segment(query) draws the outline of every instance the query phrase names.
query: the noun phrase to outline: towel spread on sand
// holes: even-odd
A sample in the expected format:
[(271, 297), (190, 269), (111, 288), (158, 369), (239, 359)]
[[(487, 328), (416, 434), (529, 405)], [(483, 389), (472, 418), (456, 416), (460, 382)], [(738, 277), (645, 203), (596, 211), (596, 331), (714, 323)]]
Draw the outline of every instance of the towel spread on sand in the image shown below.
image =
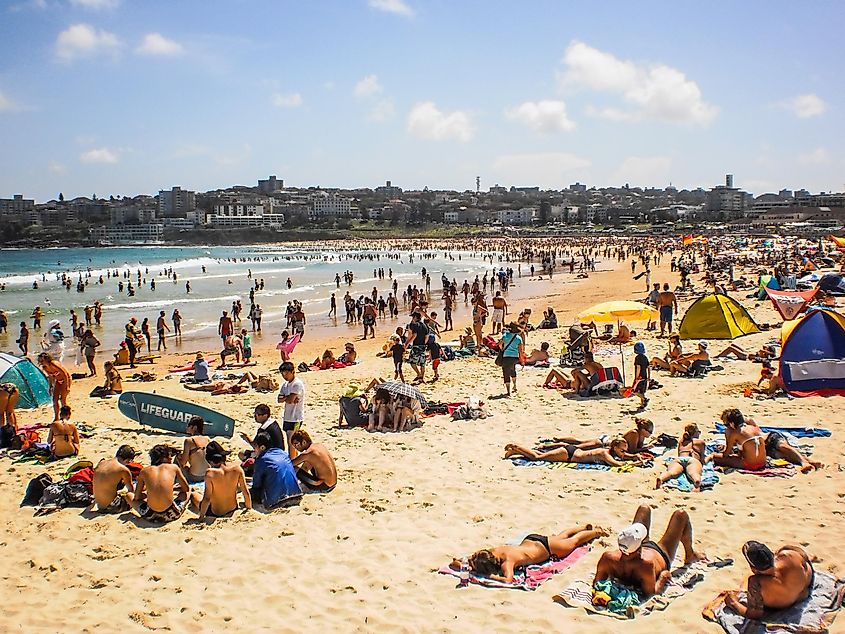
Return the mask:
[[(763, 620), (748, 619), (737, 614), (724, 605), (724, 591), (704, 607), (702, 615), (705, 619), (718, 623), (729, 634), (820, 634), (828, 631), (845, 599), (845, 582), (838, 580), (828, 573), (816, 571), (813, 588), (808, 598), (784, 610), (768, 612)], [(739, 598), (744, 601), (746, 593), (742, 592)]]
[[(720, 479), (714, 468), (712, 461), (705, 464), (702, 470), (701, 485), (701, 491), (711, 489), (718, 483)], [(692, 482), (685, 472), (679, 476), (668, 481), (663, 484), (663, 488), (676, 489), (685, 492), (692, 492), (694, 488)], [(664, 459), (667, 464), (674, 460), (674, 457), (668, 457)]]
[(736, 472), (737, 473), (753, 475), (764, 477), (773, 477), (786, 478), (794, 476), (796, 472), (794, 465), (783, 459), (777, 459), (767, 458), (765, 467), (757, 470), (735, 469), (728, 467), (717, 467), (720, 472), (727, 474)]
[[(776, 432), (793, 434), (794, 437), (802, 438), (830, 437), (832, 432), (824, 428), (802, 427), (782, 427), (760, 426), (760, 429), (765, 433)], [(717, 433), (724, 433), (726, 428), (724, 424), (720, 423), (715, 423)]]
[(509, 459), (515, 466), (538, 467), (544, 467), (552, 469), (568, 469), (589, 470), (612, 471), (619, 473), (629, 473), (635, 470), (635, 463), (627, 463), (618, 467), (613, 467), (603, 464), (576, 463), (564, 462), (534, 461), (519, 457), (513, 457)]
[[(486, 587), (518, 589), (533, 591), (553, 576), (564, 571), (573, 565), (589, 551), (589, 547), (583, 546), (576, 549), (565, 558), (559, 559), (554, 557), (543, 564), (527, 566), (516, 571), (514, 577), (514, 581), (510, 583), (503, 582), (470, 573), (470, 582)], [(455, 570), (448, 566), (444, 566), (437, 572), (444, 574), (460, 577), (460, 571)]]
[[(672, 601), (688, 592), (703, 579), (707, 568), (730, 565), (731, 560), (715, 560), (711, 562), (699, 562), (673, 570), (672, 576), (661, 594), (653, 596), (636, 604), (625, 597), (621, 597), (618, 601), (609, 603), (617, 610), (609, 609), (607, 605), (593, 605), (594, 590), (592, 585), (588, 582), (580, 580), (576, 581), (563, 591), (553, 597), (555, 601), (568, 607), (582, 608), (591, 613), (621, 619), (631, 619), (641, 615), (645, 616), (652, 612), (665, 610)], [(618, 583), (615, 590), (619, 590)]]

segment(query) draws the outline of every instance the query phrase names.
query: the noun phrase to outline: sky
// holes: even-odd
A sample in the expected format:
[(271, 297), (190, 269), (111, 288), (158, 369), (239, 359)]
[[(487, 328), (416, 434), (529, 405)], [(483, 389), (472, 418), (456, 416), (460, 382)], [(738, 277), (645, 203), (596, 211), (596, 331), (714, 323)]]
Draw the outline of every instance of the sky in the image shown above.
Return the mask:
[(235, 185), (251, 185), (273, 173), (290, 187), (376, 187), (388, 180), (405, 189), (474, 189), (477, 175), (483, 191), (495, 184), (561, 189), (576, 181), (592, 186), (712, 187), (733, 173), (735, 185), (753, 193), (805, 188), (811, 191), (845, 191), (844, 40), (841, 35), (845, 4), (838, 0), (729, 2), (512, 0), (0, 0), (0, 198), (19, 193), (42, 202), (57, 197), (153, 194), (176, 185), (200, 191)]

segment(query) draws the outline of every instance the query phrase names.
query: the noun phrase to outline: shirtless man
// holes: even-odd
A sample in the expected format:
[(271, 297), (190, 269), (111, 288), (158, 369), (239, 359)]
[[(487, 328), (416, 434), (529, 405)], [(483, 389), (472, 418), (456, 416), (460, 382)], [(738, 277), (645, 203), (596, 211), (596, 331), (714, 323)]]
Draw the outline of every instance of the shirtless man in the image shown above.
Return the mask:
[(78, 454), (80, 449), (80, 439), (78, 431), (75, 424), (69, 422), (71, 415), (71, 408), (67, 405), (60, 407), (60, 418), (50, 425), (47, 441), (50, 447), (51, 452), (54, 457), (60, 458)]
[[(204, 459), (210, 465), (204, 476), (205, 486), (204, 493), (199, 505), (199, 518), (212, 517), (223, 517), (238, 509), (238, 502), (237, 495), (239, 490), (243, 495), (245, 509), (252, 509), (252, 501), (243, 470), (238, 464), (226, 464), (226, 458), (229, 453), (217, 441), (212, 441), (207, 444), (204, 453)], [(192, 494), (193, 502), (197, 497)]]
[(186, 432), (189, 437), (184, 440), (182, 452), (177, 458), (177, 462), (181, 468), (185, 477), (189, 483), (198, 483), (203, 481), (210, 464), (205, 460), (205, 450), (211, 439), (203, 435), (204, 419), (199, 416), (192, 416), (186, 426)]
[(673, 331), (673, 311), (675, 314), (678, 310), (677, 298), (671, 290), (668, 283), (664, 283), (662, 292), (660, 292), (657, 298), (656, 305), (660, 315), (660, 337), (664, 336), (664, 331), (667, 324), (670, 335)]
[(492, 327), (493, 325), (492, 335), (501, 334), (507, 313), (507, 302), (501, 294), (501, 291), (496, 291), (495, 295), (492, 300), (492, 305), (493, 309), (492, 314)]
[(593, 352), (586, 352), (585, 355), (583, 367), (575, 368), (570, 372), (573, 380), (573, 389), (577, 392), (588, 392), (590, 387), (590, 377), (594, 374), (602, 370), (602, 366), (594, 360)]
[(296, 475), (303, 489), (307, 491), (326, 493), (331, 491), (335, 488), (337, 481), (337, 472), (335, 463), (327, 448), (323, 444), (313, 442), (306, 430), (296, 430), (291, 437), (290, 443), (298, 453), (293, 460), (293, 465), (296, 470)]
[(523, 365), (529, 366), (548, 361), (550, 357), (548, 350), (550, 346), (548, 342), (542, 342), (539, 350), (534, 348), (524, 361)]
[[(475, 574), (510, 584), (514, 579), (514, 573), (517, 568), (543, 563), (553, 557), (564, 558), (580, 547), (601, 536), (607, 536), (608, 532), (605, 529), (588, 525), (568, 529), (556, 535), (528, 534), (519, 545), (509, 545), (480, 550), (472, 554), (468, 559), (469, 568)], [(462, 562), (454, 558), (449, 566), (457, 570), (461, 568)]]
[[(176, 449), (160, 444), (153, 447), (149, 453), (152, 466), (143, 468), (138, 478), (134, 500), (141, 517), (151, 522), (161, 524), (173, 521), (181, 517), (187, 505), (189, 497), (189, 485), (178, 465), (172, 463), (172, 458), (180, 452)], [(178, 485), (178, 494), (174, 485)], [(190, 495), (198, 497), (198, 494), (194, 493)]]
[(740, 597), (740, 591), (731, 591), (725, 594), (725, 605), (739, 615), (751, 619), (759, 619), (763, 617), (766, 609), (773, 610), (785, 609), (807, 598), (812, 590), (814, 579), (813, 559), (801, 546), (785, 545), (774, 554), (765, 544), (754, 541), (747, 541), (743, 547), (743, 553), (753, 573), (746, 581), (747, 591), (744, 599)]
[[(98, 511), (108, 514), (118, 514), (130, 510), (133, 499), (134, 487), (131, 471), (127, 468), (126, 463), (134, 459), (136, 452), (131, 446), (123, 445), (116, 451), (116, 457), (102, 460), (94, 469), (93, 482), (93, 492)], [(122, 491), (125, 486), (126, 491)]]
[(739, 469), (752, 470), (762, 469), (766, 463), (766, 438), (760, 428), (752, 420), (746, 420), (738, 409), (725, 409), (721, 415), (721, 420), (726, 425), (725, 436), (725, 450), (713, 453), (713, 460), (716, 465)]
[(637, 510), (632, 524), (619, 533), (618, 538), (619, 549), (603, 553), (597, 565), (594, 583), (608, 579), (617, 580), (623, 584), (635, 586), (646, 596), (658, 594), (664, 589), (671, 576), (671, 566), (680, 543), (684, 546), (685, 565), (704, 559), (705, 555), (694, 550), (692, 527), (688, 514), (683, 510), (676, 510), (671, 516), (663, 537), (657, 543), (650, 539), (651, 508), (642, 504)]

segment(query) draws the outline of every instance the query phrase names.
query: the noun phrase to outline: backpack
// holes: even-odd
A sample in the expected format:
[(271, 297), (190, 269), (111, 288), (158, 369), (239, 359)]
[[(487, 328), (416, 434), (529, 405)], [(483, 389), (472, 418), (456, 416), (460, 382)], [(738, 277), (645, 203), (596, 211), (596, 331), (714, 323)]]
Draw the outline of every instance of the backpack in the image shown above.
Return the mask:
[(85, 467), (80, 469), (68, 477), (67, 480), (70, 483), (80, 483), (84, 485), (88, 493), (93, 493), (93, 480), (94, 472), (92, 467)]
[(21, 502), (21, 506), (34, 506), (38, 504), (46, 488), (53, 483), (50, 474), (43, 473), (34, 478), (28, 483), (24, 497)]
[(300, 362), (300, 363), (297, 367), (297, 371), (301, 372), (305, 372), (310, 371), (310, 369), (308, 365), (304, 362)]
[(40, 436), (35, 430), (30, 430), (18, 433), (12, 440), (11, 448), (23, 451), (27, 451), (29, 449), (36, 443), (42, 442)]
[(0, 427), (0, 448), (7, 448), (12, 446), (14, 439), (16, 435), (14, 426), (10, 425), (5, 425), (2, 427)]

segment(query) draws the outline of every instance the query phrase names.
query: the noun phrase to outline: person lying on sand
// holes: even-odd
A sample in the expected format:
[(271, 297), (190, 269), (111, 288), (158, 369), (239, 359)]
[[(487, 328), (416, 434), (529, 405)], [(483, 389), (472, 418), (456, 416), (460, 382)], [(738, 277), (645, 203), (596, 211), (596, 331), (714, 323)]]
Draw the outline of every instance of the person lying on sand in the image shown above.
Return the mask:
[(134, 487), (131, 471), (127, 468), (126, 463), (133, 460), (138, 453), (130, 445), (123, 445), (118, 448), (115, 458), (101, 460), (93, 470), (93, 493), (97, 509), (100, 513), (117, 514), (130, 510), (133, 499)]
[(76, 425), (70, 422), (71, 410), (69, 406), (65, 405), (60, 408), (60, 418), (52, 423), (49, 429), (47, 441), (49, 445), (52, 456), (56, 458), (61, 458), (79, 454), (81, 443), (78, 431)]
[(542, 342), (539, 350), (534, 348), (529, 355), (525, 359), (522, 365), (527, 366), (531, 366), (548, 361), (550, 357), (548, 350), (550, 346), (548, 342)]
[(741, 616), (751, 619), (761, 619), (767, 610), (780, 610), (788, 608), (808, 597), (812, 589), (815, 573), (812, 562), (815, 558), (798, 545), (785, 545), (774, 554), (764, 543), (749, 541), (743, 545), (743, 553), (750, 566), (752, 573), (743, 584), (746, 590), (744, 601), (740, 597), (740, 590), (725, 593), (724, 599), (727, 607)]
[(644, 445), (645, 441), (654, 433), (654, 423), (649, 419), (638, 417), (634, 418), (635, 427), (625, 432), (622, 436), (626, 441), (628, 445), (628, 453), (635, 454), (647, 450), (653, 445)]
[(713, 460), (716, 465), (739, 469), (752, 470), (762, 469), (766, 463), (766, 451), (765, 442), (766, 438), (758, 426), (751, 421), (747, 421), (738, 409), (725, 409), (721, 415), (721, 420), (726, 425), (725, 438), (726, 442), (723, 451), (713, 453)]
[(774, 346), (770, 345), (764, 345), (756, 352), (752, 353), (748, 352), (736, 343), (733, 343), (716, 355), (716, 358), (725, 357), (732, 354), (740, 360), (760, 361), (765, 360), (770, 360), (776, 358), (776, 351)]
[(197, 494), (192, 494), (192, 502), (197, 505), (200, 519), (207, 517), (224, 517), (238, 509), (238, 500), (237, 495), (240, 490), (244, 498), (244, 509), (252, 509), (252, 501), (243, 470), (238, 464), (227, 464), (226, 459), (230, 452), (226, 451), (217, 441), (211, 441), (205, 448), (203, 457), (209, 466), (204, 477), (205, 486), (202, 498), (197, 501)]
[[(764, 443), (766, 455), (774, 459), (783, 459), (799, 467), (802, 473), (807, 473), (815, 469), (820, 469), (824, 466), (821, 462), (811, 460), (805, 456), (788, 442), (785, 436), (779, 432), (773, 431), (774, 432), (764, 433), (765, 437)], [(746, 419), (749, 424), (756, 424), (754, 419)]]
[(599, 448), (587, 450), (581, 449), (574, 445), (568, 445), (548, 451), (537, 451), (512, 444), (505, 445), (505, 459), (517, 456), (533, 461), (565, 462), (593, 464), (605, 464), (611, 466), (623, 466), (626, 461), (642, 464), (642, 459), (627, 453), (628, 443), (622, 438), (618, 438), (611, 441), (609, 448)]
[(135, 496), (137, 509), (142, 518), (154, 523), (163, 524), (176, 520), (183, 514), (189, 499), (189, 485), (178, 465), (172, 463), (172, 458), (179, 453), (178, 449), (159, 444), (153, 447), (149, 453), (151, 465), (142, 469), (138, 478)]
[(681, 543), (684, 547), (685, 565), (705, 559), (705, 555), (694, 550), (692, 526), (687, 511), (677, 509), (671, 516), (664, 534), (660, 541), (654, 542), (650, 538), (651, 508), (642, 504), (636, 511), (632, 524), (618, 534), (618, 549), (606, 551), (599, 560), (593, 583), (609, 579), (634, 587), (648, 596), (660, 593), (665, 587), (671, 576), (671, 567), (678, 547)]
[(555, 369), (551, 369), (544, 381), (542, 385), (544, 387), (553, 387), (557, 389), (572, 389), (574, 384), (573, 379), (566, 375), (564, 371)]
[(694, 422), (686, 425), (678, 447), (678, 457), (667, 464), (666, 469), (656, 480), (655, 490), (659, 488), (668, 481), (685, 473), (689, 479), (693, 483), (694, 491), (701, 492), (701, 480), (703, 468), (706, 463), (712, 460), (712, 455), (706, 455), (706, 443), (700, 437), (700, 430)]
[[(529, 534), (516, 546), (501, 546), (480, 550), (472, 554), (468, 559), (469, 568), (475, 574), (499, 581), (509, 583), (514, 580), (514, 573), (517, 568), (544, 563), (552, 557), (565, 558), (576, 549), (599, 537), (610, 534), (605, 529), (588, 524), (583, 526), (568, 529), (556, 535)], [(454, 558), (449, 566), (457, 571), (461, 568), (461, 561)]]
[(323, 353), (321, 358), (316, 358), (311, 365), (316, 365), (322, 370), (330, 369), (337, 360), (332, 350), (326, 349)]
[(303, 430), (296, 430), (292, 436), (290, 441), (299, 454), (293, 460), (293, 465), (296, 470), (296, 475), (303, 489), (307, 491), (326, 493), (332, 491), (337, 483), (337, 472), (335, 463), (327, 448), (323, 445), (312, 441), (307, 431)]
[[(627, 431), (621, 437), (627, 442), (626, 459), (636, 458), (635, 454), (649, 449), (652, 445), (644, 446), (644, 440), (650, 436), (654, 430), (653, 422), (646, 418), (635, 417), (635, 427)], [(554, 437), (551, 443), (545, 443), (542, 447), (546, 450), (560, 448), (569, 445), (573, 445), (580, 449), (587, 450), (606, 447), (610, 444), (610, 435), (604, 434), (596, 439), (580, 440), (573, 437)]]

